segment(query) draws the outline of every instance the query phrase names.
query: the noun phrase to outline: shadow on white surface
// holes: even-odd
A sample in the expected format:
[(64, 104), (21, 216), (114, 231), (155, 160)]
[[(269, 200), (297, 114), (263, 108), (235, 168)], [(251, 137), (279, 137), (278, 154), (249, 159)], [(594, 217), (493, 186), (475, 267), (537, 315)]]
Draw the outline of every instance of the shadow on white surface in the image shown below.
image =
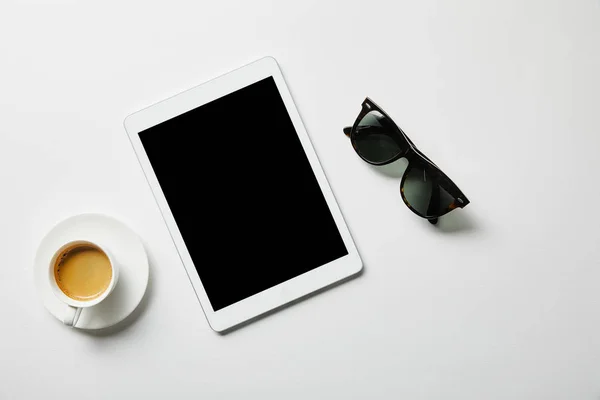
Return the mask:
[(439, 218), (437, 225), (431, 225), (431, 227), (439, 232), (447, 233), (468, 232), (478, 230), (478, 227), (475, 220), (470, 213), (469, 206), (464, 209), (457, 209)]

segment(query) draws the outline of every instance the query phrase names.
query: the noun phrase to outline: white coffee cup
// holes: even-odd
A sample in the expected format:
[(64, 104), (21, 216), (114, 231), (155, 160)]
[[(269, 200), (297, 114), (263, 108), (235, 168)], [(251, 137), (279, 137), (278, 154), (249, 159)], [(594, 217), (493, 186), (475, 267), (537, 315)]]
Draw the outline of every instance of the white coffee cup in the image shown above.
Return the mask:
[[(48, 276), (51, 288), (56, 297), (65, 304), (65, 312), (63, 320), (64, 324), (71, 327), (75, 326), (80, 316), (83, 309), (97, 305), (107, 298), (117, 284), (119, 273), (119, 268), (111, 254), (105, 247), (99, 244), (85, 240), (77, 240), (66, 243), (55, 252), (49, 263)], [(104, 253), (108, 258), (112, 272), (111, 279), (108, 286), (102, 294), (90, 300), (77, 300), (70, 297), (63, 292), (56, 281), (54, 270), (59, 257), (65, 256), (69, 251), (86, 246), (94, 247)]]

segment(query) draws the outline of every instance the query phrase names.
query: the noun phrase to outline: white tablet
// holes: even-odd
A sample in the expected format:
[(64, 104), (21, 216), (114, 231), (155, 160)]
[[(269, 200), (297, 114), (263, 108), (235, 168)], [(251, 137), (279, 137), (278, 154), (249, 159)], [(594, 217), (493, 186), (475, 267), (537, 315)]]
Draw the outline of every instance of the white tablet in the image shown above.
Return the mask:
[(125, 127), (209, 324), (216, 332), (225, 330), (357, 273), (362, 269), (362, 262), (275, 60), (267, 57), (156, 104), (126, 118)]

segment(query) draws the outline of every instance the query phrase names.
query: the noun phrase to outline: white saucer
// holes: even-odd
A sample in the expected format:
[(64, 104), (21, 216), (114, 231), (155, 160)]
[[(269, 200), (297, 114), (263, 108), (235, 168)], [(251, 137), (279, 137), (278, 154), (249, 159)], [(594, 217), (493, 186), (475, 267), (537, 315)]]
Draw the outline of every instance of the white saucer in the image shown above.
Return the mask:
[(54, 295), (48, 281), (48, 265), (55, 251), (64, 243), (74, 240), (87, 240), (101, 243), (108, 248), (120, 266), (119, 280), (113, 292), (100, 304), (83, 310), (75, 328), (84, 329), (100, 329), (109, 327), (123, 320), (133, 312), (143, 298), (149, 279), (149, 267), (148, 258), (142, 243), (138, 236), (128, 227), (116, 219), (100, 214), (82, 214), (67, 219), (59, 223), (43, 238), (36, 255), (34, 267), (34, 278), (38, 293), (48, 311), (62, 322), (67, 306)]

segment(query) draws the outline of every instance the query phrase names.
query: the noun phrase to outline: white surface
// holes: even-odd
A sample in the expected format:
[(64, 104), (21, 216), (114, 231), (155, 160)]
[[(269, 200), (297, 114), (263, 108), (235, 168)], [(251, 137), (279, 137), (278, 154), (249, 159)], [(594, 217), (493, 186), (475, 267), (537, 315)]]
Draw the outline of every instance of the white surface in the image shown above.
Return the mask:
[[(48, 269), (54, 254), (65, 243), (82, 240), (98, 244), (110, 256), (112, 264), (118, 267), (118, 280), (113, 292), (99, 304), (84, 309), (75, 327), (81, 329), (102, 329), (110, 327), (124, 320), (133, 312), (143, 299), (149, 280), (149, 267), (148, 258), (142, 243), (133, 231), (121, 222), (108, 216), (97, 214), (82, 214), (65, 219), (51, 229), (42, 240), (36, 252), (33, 274), (38, 296), (49, 312), (62, 322), (68, 312), (68, 305), (63, 302), (70, 300), (65, 295), (62, 302), (53, 291), (48, 278)], [(82, 302), (71, 301), (71, 306), (80, 306)]]
[[(268, 1), (78, 2), (4, 0), (0, 6), (0, 198), (1, 220), (0, 313), (3, 317), (0, 345), (0, 399), (62, 398), (66, 375), (74, 398), (285, 399), (403, 399), (512, 400), (597, 399), (600, 395), (600, 215), (597, 211), (600, 135), (600, 5), (597, 0), (565, 1), (520, 0), (494, 1)], [(277, 58), (330, 183), (366, 265), (362, 276), (224, 336), (213, 333), (205, 320), (121, 123), (127, 114), (265, 55)], [(103, 212), (121, 219), (142, 237), (151, 261), (150, 295), (131, 325), (109, 334), (93, 335), (66, 329), (38, 303), (31, 278), (34, 253), (43, 235), (59, 220), (80, 212)], [(455, 181), (472, 202), (437, 229), (409, 212), (398, 194), (399, 179), (364, 164), (354, 152), (340, 129), (353, 121), (366, 94), (384, 108), (423, 151)]]
[[(356, 274), (362, 269), (362, 262), (333, 194), (298, 113), (277, 63), (272, 57), (265, 57), (154, 105), (127, 117), (124, 124), (140, 163), (155, 197), (185, 268), (210, 325), (215, 331), (222, 332), (241, 323)], [(310, 164), (348, 252), (347, 255), (215, 312), (200, 279), (191, 256), (140, 139), (139, 134), (144, 130), (253, 84), (268, 77), (272, 77), (280, 94)], [(209, 250), (201, 262), (215, 263)], [(231, 224), (234, 233), (236, 221), (223, 221)], [(252, 255), (248, 254), (247, 260), (257, 262)], [(203, 149), (199, 147), (198, 157), (202, 157)], [(223, 179), (227, 179), (229, 174), (223, 170)], [(191, 246), (198, 246), (203, 244), (187, 242)], [(284, 266), (289, 260), (282, 259), (281, 262)], [(185, 180), (173, 177), (184, 184)], [(297, 255), (289, 254), (290, 260)], [(197, 185), (197, 181), (186, 184)], [(309, 252), (311, 247), (303, 250)], [(199, 127), (203, 121), (198, 121)]]

